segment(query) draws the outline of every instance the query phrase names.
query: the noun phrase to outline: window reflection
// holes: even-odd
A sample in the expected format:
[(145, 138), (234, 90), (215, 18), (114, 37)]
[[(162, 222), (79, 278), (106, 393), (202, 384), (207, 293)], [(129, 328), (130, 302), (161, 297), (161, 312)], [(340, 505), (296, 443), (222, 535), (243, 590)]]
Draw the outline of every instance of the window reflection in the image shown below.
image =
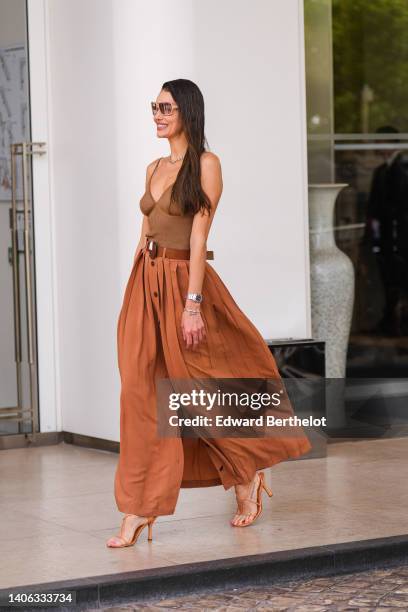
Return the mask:
[[(355, 271), (355, 297), (347, 360), (347, 376), (406, 376), (408, 371), (408, 116), (406, 112), (408, 101), (407, 75), (408, 71), (408, 3), (396, 0), (305, 0), (305, 36), (309, 183), (328, 182), (349, 183), (337, 199), (335, 211), (335, 238), (337, 246), (351, 258)], [(316, 116), (323, 117), (325, 122), (312, 121)]]

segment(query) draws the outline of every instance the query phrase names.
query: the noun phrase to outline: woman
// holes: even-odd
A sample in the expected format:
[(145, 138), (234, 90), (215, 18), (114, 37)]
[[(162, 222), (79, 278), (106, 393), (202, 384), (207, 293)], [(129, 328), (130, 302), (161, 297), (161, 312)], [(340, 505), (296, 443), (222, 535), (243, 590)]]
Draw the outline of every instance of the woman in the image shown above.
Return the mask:
[(237, 510), (230, 523), (236, 527), (244, 527), (253, 523), (262, 510), (262, 489), (271, 495), (259, 470), (291, 457), (298, 457), (312, 448), (302, 429), (289, 438), (257, 439), (159, 437), (157, 433), (156, 380), (168, 378), (188, 379), (213, 378), (280, 378), (276, 362), (261, 335), (240, 309), (215, 271), (206, 260), (213, 257), (206, 247), (208, 234), (222, 191), (222, 175), (219, 157), (205, 149), (204, 120), (204, 102), (200, 89), (190, 80), (178, 79), (164, 83), (152, 109), (158, 137), (169, 139), (170, 155), (156, 160), (147, 166), (145, 192), (140, 201), (143, 218), (141, 235), (126, 288), (117, 326), (118, 362), (121, 379), (120, 454), (115, 476), (115, 498), (119, 510), (124, 513), (120, 534), (107, 540), (107, 547), (131, 546), (146, 526), (151, 540), (152, 524), (157, 516), (174, 513), (180, 487), (193, 487), (223, 485), (225, 489), (235, 486)]

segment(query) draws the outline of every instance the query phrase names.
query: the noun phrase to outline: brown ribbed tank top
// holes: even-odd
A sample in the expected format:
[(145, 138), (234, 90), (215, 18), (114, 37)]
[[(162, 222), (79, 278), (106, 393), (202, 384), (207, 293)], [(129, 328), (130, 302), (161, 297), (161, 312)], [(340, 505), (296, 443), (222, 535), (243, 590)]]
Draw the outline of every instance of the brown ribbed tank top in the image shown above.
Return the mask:
[(153, 171), (149, 179), (147, 188), (140, 201), (140, 208), (143, 214), (148, 216), (150, 232), (146, 236), (158, 242), (159, 246), (178, 249), (190, 249), (190, 238), (194, 216), (193, 214), (183, 215), (180, 207), (178, 203), (170, 202), (171, 189), (174, 184), (174, 182), (165, 190), (157, 201), (152, 197), (150, 186), (152, 177), (158, 166), (161, 159), (159, 158)]

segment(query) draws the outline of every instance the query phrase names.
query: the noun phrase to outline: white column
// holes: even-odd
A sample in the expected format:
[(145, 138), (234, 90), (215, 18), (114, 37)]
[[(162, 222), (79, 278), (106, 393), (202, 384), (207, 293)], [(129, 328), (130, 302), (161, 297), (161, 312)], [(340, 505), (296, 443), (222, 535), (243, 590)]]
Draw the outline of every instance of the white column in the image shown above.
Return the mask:
[[(111, 0), (47, 0), (48, 51), (49, 71), (48, 83), (50, 131), (48, 145), (51, 167), (54, 282), (57, 309), (53, 323), (59, 340), (56, 353), (58, 388), (62, 413), (62, 430), (109, 438), (117, 424), (118, 380), (115, 351), (115, 324), (120, 296), (119, 269), (119, 241), (117, 197), (114, 70), (113, 17)], [(40, 408), (42, 418), (47, 406), (43, 401)], [(39, 268), (46, 264), (41, 258), (36, 260)], [(38, 117), (33, 116), (34, 126)]]

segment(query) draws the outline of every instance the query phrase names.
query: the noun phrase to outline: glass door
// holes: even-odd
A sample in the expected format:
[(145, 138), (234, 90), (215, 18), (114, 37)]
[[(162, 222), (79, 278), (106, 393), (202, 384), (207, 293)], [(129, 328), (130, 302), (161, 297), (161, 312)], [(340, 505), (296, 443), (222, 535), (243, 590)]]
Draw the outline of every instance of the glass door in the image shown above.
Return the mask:
[(27, 13), (25, 0), (0, 0), (0, 230), (1, 234), (0, 273), (1, 308), (0, 313), (1, 338), (0, 349), (0, 436), (16, 434), (34, 434), (38, 429), (38, 400), (35, 281), (32, 186), (31, 160), (33, 155), (44, 153), (44, 145), (31, 143), (27, 32)]

